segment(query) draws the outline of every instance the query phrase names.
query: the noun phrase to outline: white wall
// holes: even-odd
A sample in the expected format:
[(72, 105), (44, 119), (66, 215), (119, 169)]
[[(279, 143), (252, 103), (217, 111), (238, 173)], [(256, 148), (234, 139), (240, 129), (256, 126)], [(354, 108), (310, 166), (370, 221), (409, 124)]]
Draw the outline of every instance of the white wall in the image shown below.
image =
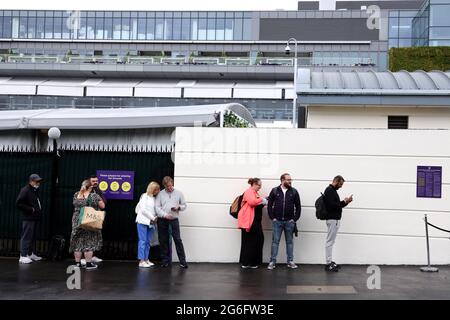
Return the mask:
[(409, 116), (409, 129), (450, 129), (450, 108), (422, 107), (418, 108), (412, 107), (369, 107), (309, 106), (308, 109), (308, 117), (307, 124), (308, 128), (374, 128), (387, 129), (388, 117), (396, 115)]
[[(295, 240), (295, 261), (302, 263), (324, 263), (325, 224), (315, 218), (314, 202), (335, 175), (342, 174), (347, 181), (340, 193), (341, 197), (354, 193), (354, 202), (345, 209), (341, 228), (335, 248), (335, 260), (339, 263), (362, 264), (422, 264), (426, 262), (423, 215), (428, 212), (431, 222), (450, 230), (450, 130), (404, 130), (286, 129), (176, 128), (175, 176), (175, 186), (184, 193), (188, 203), (188, 210), (181, 214), (182, 235), (189, 261), (220, 262), (238, 262), (240, 246), (240, 230), (236, 229), (237, 221), (227, 214), (229, 206), (233, 199), (247, 188), (247, 178), (257, 176), (263, 180), (262, 195), (267, 195), (271, 188), (278, 185), (280, 174), (288, 171), (294, 179), (294, 185), (300, 192), (303, 208), (299, 225), (300, 235)], [(416, 169), (417, 165), (435, 165), (443, 167), (442, 199), (416, 199)], [(432, 262), (438, 264), (450, 264), (450, 235), (430, 229)], [(263, 224), (265, 231), (264, 256), (266, 263), (270, 254), (271, 232), (270, 224), (265, 213)], [(279, 262), (285, 261), (285, 248), (283, 239), (279, 254)]]

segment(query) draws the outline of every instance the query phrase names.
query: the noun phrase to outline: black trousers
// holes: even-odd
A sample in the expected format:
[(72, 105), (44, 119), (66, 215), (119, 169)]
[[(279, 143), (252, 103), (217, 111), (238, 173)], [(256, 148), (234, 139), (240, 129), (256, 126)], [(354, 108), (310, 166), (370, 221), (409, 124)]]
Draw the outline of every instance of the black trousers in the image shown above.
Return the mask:
[(31, 253), (36, 253), (36, 243), (37, 227), (38, 221), (23, 221), (22, 223), (21, 246), (21, 256), (25, 257), (26, 256), (33, 254)]
[(172, 237), (175, 244), (177, 253), (179, 260), (182, 264), (186, 263), (186, 258), (183, 243), (181, 239), (180, 232), (179, 219), (172, 220), (164, 219), (162, 218), (158, 220), (158, 233), (161, 251), (162, 261), (163, 264), (167, 264), (171, 262), (170, 256), (169, 237), (169, 226), (171, 226), (172, 232)]

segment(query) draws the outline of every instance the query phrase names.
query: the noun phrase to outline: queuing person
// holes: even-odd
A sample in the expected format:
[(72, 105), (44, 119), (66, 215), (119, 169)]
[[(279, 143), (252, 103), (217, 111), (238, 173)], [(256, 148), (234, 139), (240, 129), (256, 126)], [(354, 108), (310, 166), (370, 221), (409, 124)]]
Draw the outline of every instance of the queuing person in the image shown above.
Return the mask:
[(38, 174), (31, 174), (27, 185), (21, 189), (16, 201), (16, 206), (22, 213), (22, 222), (21, 243), (19, 263), (24, 264), (29, 264), (35, 261), (40, 261), (42, 258), (36, 255), (36, 239), (38, 222), (41, 220), (42, 212), (42, 206), (38, 190), (43, 180)]
[(240, 262), (242, 268), (258, 268), (258, 266), (262, 264), (264, 237), (262, 227), (262, 209), (267, 203), (268, 200), (258, 194), (262, 186), (262, 181), (258, 178), (250, 178), (247, 182), (251, 185), (244, 193), (240, 210), (238, 214), (238, 226), (241, 230), (241, 243)]
[(142, 194), (138, 204), (136, 207), (136, 212), (137, 216), (136, 219), (138, 238), (138, 251), (139, 267), (144, 268), (149, 268), (155, 265), (149, 260), (150, 247), (150, 243), (154, 234), (157, 219), (156, 206), (155, 208), (156, 201), (156, 197), (160, 191), (160, 187), (158, 183), (152, 181), (147, 188), (146, 193)]
[[(92, 207), (96, 210), (102, 210), (105, 208), (105, 204), (102, 199), (98, 194), (92, 193), (92, 189), (93, 187), (90, 180), (84, 180), (79, 191), (74, 194), (73, 201), (74, 210), (72, 218), (72, 228), (69, 251), (74, 253), (76, 267), (80, 268), (84, 267), (88, 270), (97, 269), (97, 264), (92, 261), (93, 253), (95, 251), (99, 251), (102, 246), (102, 235), (101, 231), (93, 231), (84, 229), (80, 227), (79, 222), (80, 211), (82, 207)], [(82, 265), (81, 261), (83, 254), (86, 261), (86, 265)]]
[(156, 199), (156, 208), (159, 219), (158, 220), (158, 233), (162, 258), (162, 267), (167, 267), (171, 265), (169, 242), (170, 237), (169, 228), (171, 226), (171, 235), (174, 241), (181, 268), (188, 268), (183, 244), (180, 233), (179, 219), (179, 212), (186, 210), (186, 203), (183, 194), (178, 190), (174, 188), (173, 179), (167, 175), (162, 182), (164, 188), (158, 195)]
[(337, 191), (342, 187), (345, 181), (342, 176), (338, 175), (333, 180), (331, 184), (324, 190), (324, 201), (327, 214), (326, 220), (327, 230), (327, 237), (325, 247), (326, 263), (325, 270), (331, 272), (339, 272), (340, 266), (335, 263), (332, 258), (332, 251), (340, 225), (340, 221), (342, 216), (342, 209), (353, 201), (353, 195), (350, 196), (341, 201)]
[(297, 220), (300, 218), (301, 212), (301, 203), (298, 191), (292, 187), (292, 178), (287, 172), (280, 177), (281, 184), (277, 187), (273, 188), (270, 193), (268, 199), (268, 213), (273, 225), (273, 232), (270, 261), (268, 267), (269, 270), (273, 270), (276, 266), (279, 245), (282, 233), (284, 230), (286, 244), (287, 262), (287, 268), (297, 269), (297, 266), (294, 262), (294, 257), (293, 253), (294, 247), (293, 240), (293, 236)]
[[(107, 202), (106, 198), (103, 193), (99, 188), (99, 180), (97, 176), (97, 175), (92, 174), (89, 179), (92, 186), (92, 191), (90, 192), (100, 196), (106, 207)], [(92, 261), (96, 264), (100, 263), (104, 260), (100, 258), (94, 255), (93, 254)], [(86, 259), (81, 259), (81, 263), (82, 265), (86, 265)], [(95, 254), (95, 253), (96, 252), (92, 253)]]

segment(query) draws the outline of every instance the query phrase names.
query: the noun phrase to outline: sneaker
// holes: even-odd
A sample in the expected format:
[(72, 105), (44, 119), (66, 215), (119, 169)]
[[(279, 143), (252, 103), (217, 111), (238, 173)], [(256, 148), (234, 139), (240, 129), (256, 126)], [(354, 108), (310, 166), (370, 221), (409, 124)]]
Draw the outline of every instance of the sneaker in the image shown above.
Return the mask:
[(188, 268), (188, 266), (186, 262), (182, 263), (180, 263), (180, 267), (186, 269)]
[(95, 256), (93, 256), (91, 260), (92, 262), (97, 264), (98, 263), (104, 262), (103, 261), (103, 259), (101, 259)]
[(292, 269), (296, 269), (299, 267), (292, 261), (291, 261), (287, 263), (287, 267)]
[(33, 261), (38, 261), (42, 260), (42, 257), (40, 257), (36, 255), (33, 253), (27, 257)]
[(142, 262), (140, 262), (139, 265), (140, 268), (149, 268), (152, 266), (145, 261)]
[(25, 257), (21, 256), (19, 260), (19, 263), (22, 264), (30, 264), (34, 261), (29, 258), (30, 257)]
[(248, 268), (255, 269), (256, 269), (260, 266), (251, 266)]
[(336, 266), (331, 263), (326, 265), (325, 266), (325, 271), (330, 272), (338, 272), (339, 270)]
[(168, 263), (164, 263), (160, 265), (162, 266), (160, 267), (165, 268), (167, 268), (171, 265)]
[(155, 264), (148, 260), (144, 261), (151, 267), (153, 267)]
[(243, 269), (247, 269), (251, 267), (247, 266), (241, 265), (242, 270)]
[(98, 267), (95, 263), (91, 262), (87, 262), (86, 265), (86, 270), (93, 270), (98, 268)]
[(336, 263), (332, 261), (331, 263), (335, 268), (340, 269), (341, 269), (341, 266), (336, 264)]
[(276, 268), (276, 266), (275, 262), (271, 261), (273, 262), (270, 262), (267, 268), (267, 269), (272, 270)]

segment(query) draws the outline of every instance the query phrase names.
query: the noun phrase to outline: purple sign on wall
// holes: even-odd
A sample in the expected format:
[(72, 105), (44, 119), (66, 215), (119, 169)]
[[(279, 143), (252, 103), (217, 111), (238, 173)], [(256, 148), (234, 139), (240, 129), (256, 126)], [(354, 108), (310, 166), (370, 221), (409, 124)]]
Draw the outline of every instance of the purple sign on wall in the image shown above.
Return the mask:
[(438, 166), (417, 166), (417, 191), (416, 196), (423, 198), (441, 198), (442, 182), (442, 167)]
[(101, 170), (97, 170), (97, 174), (99, 181), (99, 188), (104, 194), (107, 200), (108, 199), (129, 200), (133, 200), (134, 186), (134, 171), (123, 171)]

